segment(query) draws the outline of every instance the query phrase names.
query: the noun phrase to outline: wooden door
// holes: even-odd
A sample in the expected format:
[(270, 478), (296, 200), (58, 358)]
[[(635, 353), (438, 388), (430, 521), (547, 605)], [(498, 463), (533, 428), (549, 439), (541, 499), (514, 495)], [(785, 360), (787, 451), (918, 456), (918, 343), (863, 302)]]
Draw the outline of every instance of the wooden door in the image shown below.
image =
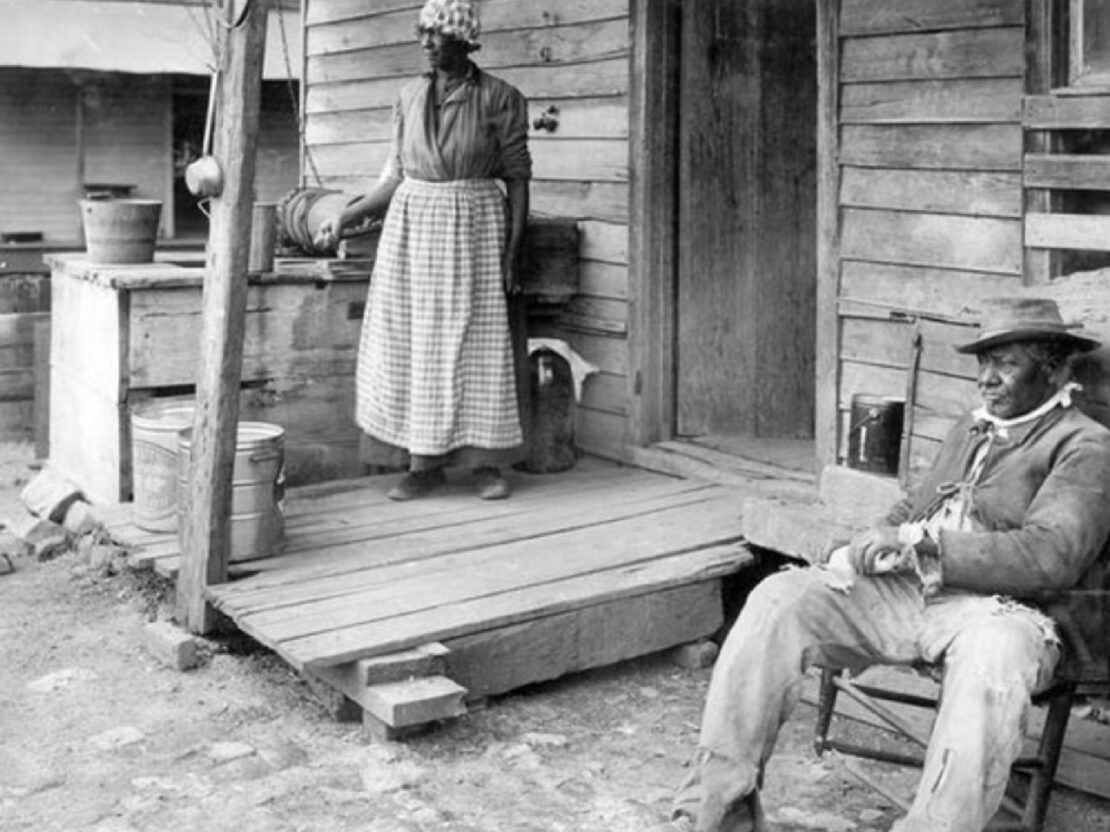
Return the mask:
[(676, 425), (680, 436), (812, 437), (814, 402), (816, 259), (816, 94), (815, 5), (812, 0), (700, 0), (682, 4), (679, 128)]

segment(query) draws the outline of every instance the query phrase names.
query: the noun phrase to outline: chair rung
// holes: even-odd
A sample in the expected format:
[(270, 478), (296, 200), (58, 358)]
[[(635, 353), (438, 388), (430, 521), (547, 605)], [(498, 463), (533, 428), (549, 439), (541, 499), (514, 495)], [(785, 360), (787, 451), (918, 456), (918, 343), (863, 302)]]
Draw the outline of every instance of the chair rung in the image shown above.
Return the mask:
[(852, 756), (911, 767), (920, 768), (924, 765), (922, 758), (897, 752), (891, 752), (880, 749), (874, 749), (834, 739), (826, 738), (822, 744), (822, 749), (829, 749)]
[(1046, 762), (1040, 758), (1034, 757), (1026, 757), (1024, 758), (1019, 758), (1012, 763), (1012, 768), (1024, 770), (1035, 770), (1042, 769)]
[(856, 689), (874, 698), (889, 701), (900, 703), (922, 708), (933, 709), (937, 707), (938, 701), (934, 698), (926, 697), (879, 688), (853, 682)]

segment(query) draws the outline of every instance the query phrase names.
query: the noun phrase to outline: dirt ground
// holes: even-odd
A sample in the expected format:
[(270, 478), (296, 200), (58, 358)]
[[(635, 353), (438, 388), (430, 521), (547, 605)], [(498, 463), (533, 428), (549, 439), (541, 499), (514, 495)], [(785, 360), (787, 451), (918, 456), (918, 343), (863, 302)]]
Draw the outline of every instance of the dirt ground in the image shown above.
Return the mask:
[[(143, 623), (165, 614), (165, 588), (147, 574), (90, 564), (73, 551), (44, 562), (17, 558), (15, 572), (0, 579), (0, 828), (8, 832), (66, 830), (121, 832), (204, 829), (208, 832), (433, 832), (634, 832), (661, 820), (692, 751), (709, 671), (679, 668), (656, 656), (522, 690), (404, 744), (372, 740), (357, 723), (336, 723), (286, 664), (246, 639), (231, 636), (205, 641), (206, 662), (196, 670), (181, 673), (160, 665), (143, 647)], [(814, 711), (803, 704), (786, 728), (768, 773), (765, 801), (777, 830), (885, 830), (896, 815), (887, 803), (814, 756), (809, 746)], [(1110, 804), (1058, 789), (1050, 815), (1049, 832), (1110, 831)], [(0, 519), (17, 503), (19, 488), (29, 475), (30, 447), (8, 447), (0, 460)], [(887, 786), (910, 793), (912, 775), (887, 775)]]

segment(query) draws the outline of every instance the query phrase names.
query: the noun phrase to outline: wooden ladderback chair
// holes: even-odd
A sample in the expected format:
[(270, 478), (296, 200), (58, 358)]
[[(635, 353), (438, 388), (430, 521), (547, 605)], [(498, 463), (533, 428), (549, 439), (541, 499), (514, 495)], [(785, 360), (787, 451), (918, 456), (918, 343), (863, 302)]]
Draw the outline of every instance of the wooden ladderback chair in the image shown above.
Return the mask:
[[(1110, 591), (1077, 591), (1047, 595), (1041, 604), (1056, 620), (1065, 649), (1050, 687), (1033, 697), (1033, 705), (1047, 707), (1043, 728), (1035, 753), (1016, 760), (1010, 786), (999, 814), (988, 829), (1042, 831), (1072, 708), (1078, 695), (1104, 695), (1110, 692), (1110, 653), (1105, 642), (1110, 631)], [(836, 753), (921, 769), (929, 736), (897, 709), (905, 707), (935, 709), (943, 692), (943, 665), (920, 664), (913, 669), (937, 682), (937, 695), (927, 696), (893, 687), (872, 685), (851, 680), (845, 671), (835, 668), (822, 668), (814, 743), (817, 754)], [(829, 736), (832, 718), (839, 693), (845, 694), (885, 726), (921, 749), (917, 754), (856, 743)], [(856, 767), (847, 763), (843, 768), (905, 812), (910, 804)], [(1016, 795), (1023, 792), (1025, 797), (1019, 800)]]

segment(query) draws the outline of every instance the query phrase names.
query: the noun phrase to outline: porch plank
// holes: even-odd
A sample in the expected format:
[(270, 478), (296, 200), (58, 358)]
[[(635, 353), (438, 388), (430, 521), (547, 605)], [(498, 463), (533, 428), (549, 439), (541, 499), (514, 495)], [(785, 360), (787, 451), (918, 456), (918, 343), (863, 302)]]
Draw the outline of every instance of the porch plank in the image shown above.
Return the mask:
[[(407, 573), (416, 572), (425, 579), (475, 562), (472, 551), (524, 541), (539, 541), (577, 529), (588, 529), (621, 520), (645, 518), (669, 507), (705, 501), (706, 485), (682, 493), (677, 491), (655, 495), (648, 499), (614, 498), (590, 510), (584, 507), (569, 519), (559, 516), (541, 516), (522, 526), (518, 516), (490, 519), (452, 528), (446, 535), (441, 533), (445, 526), (421, 533), (379, 541), (379, 546), (352, 547), (352, 556), (320, 567), (298, 570), (295, 580), (270, 580), (257, 584), (249, 579), (232, 585), (220, 594), (241, 613), (254, 613), (362, 592), (367, 588), (398, 579), (397, 569), (386, 568), (396, 565)], [(286, 577), (290, 573), (280, 573), (272, 578)]]
[[(296, 489), (290, 496), (286, 516), (286, 534), (282, 552), (271, 558), (232, 564), (240, 573), (262, 571), (282, 573), (301, 564), (307, 554), (315, 567), (342, 553), (335, 549), (322, 556), (320, 551), (342, 543), (355, 544), (362, 541), (450, 524), (526, 512), (570, 494), (593, 495), (600, 489), (610, 489), (618, 477), (622, 493), (633, 493), (639, 488), (660, 487), (662, 482), (689, 489), (678, 480), (667, 480), (643, 471), (626, 471), (616, 475), (611, 465), (602, 470), (587, 464), (581, 472), (576, 469), (556, 478), (533, 475), (508, 475), (516, 490), (512, 500), (494, 505), (476, 500), (468, 486), (454, 485), (436, 494), (433, 501), (392, 502), (385, 496), (390, 477), (366, 477), (344, 483), (340, 491), (313, 486)], [(179, 550), (176, 534), (156, 536), (128, 525), (113, 528), (119, 538), (139, 547), (130, 560), (135, 567), (153, 567), (169, 577), (174, 577)]]
[[(627, 565), (601, 573), (583, 574), (560, 581), (525, 588), (495, 596), (476, 598), (432, 609), (279, 642), (273, 647), (295, 667), (333, 664), (396, 651), (430, 639), (445, 640), (468, 632), (506, 626), (580, 608), (585, 605), (721, 577), (734, 572), (752, 562), (752, 557), (741, 543), (735, 542), (699, 550)], [(239, 623), (249, 627), (250, 617)]]
[[(554, 475), (509, 474), (517, 488), (511, 500), (492, 504), (475, 499), (468, 478), (461, 477), (426, 499), (398, 504), (383, 497), (391, 478), (373, 478), (293, 489), (288, 496), (289, 552), (236, 567), (247, 576), (207, 588), (207, 598), (241, 630), (280, 655), (292, 666), (336, 686), (361, 661), (436, 642), (450, 643), (448, 674), (477, 697), (707, 637), (722, 625), (721, 578), (751, 565), (753, 557), (740, 536), (740, 509), (747, 488), (668, 476), (585, 457), (573, 470)], [(137, 539), (135, 559), (161, 570), (173, 564), (176, 535), (154, 535), (131, 528)], [(113, 527), (126, 529), (122, 512), (116, 512)]]
[[(209, 587), (209, 595), (220, 609), (266, 633), (267, 639), (282, 642), (379, 621), (396, 621), (395, 616), (444, 607), (544, 585), (580, 575), (586, 575), (712, 545), (725, 544), (739, 540), (739, 500), (732, 496), (658, 511), (649, 520), (640, 517), (618, 520), (603, 526), (575, 529), (550, 537), (512, 541), (459, 553), (437, 571), (418, 561), (403, 561), (375, 569), (376, 582), (357, 593), (336, 598), (302, 602), (298, 605), (243, 614), (233, 600), (223, 595), (219, 586)], [(434, 573), (437, 580), (429, 581), (429, 573)]]

